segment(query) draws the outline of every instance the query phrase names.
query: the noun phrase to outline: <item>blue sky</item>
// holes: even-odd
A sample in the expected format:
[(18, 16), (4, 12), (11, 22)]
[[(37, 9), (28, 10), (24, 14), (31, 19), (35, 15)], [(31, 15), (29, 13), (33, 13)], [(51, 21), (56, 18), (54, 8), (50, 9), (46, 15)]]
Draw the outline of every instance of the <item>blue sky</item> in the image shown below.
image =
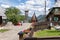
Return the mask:
[[(13, 6), (19, 8), (24, 15), (24, 10), (27, 10), (25, 9), (29, 10), (29, 16), (32, 16), (34, 13), (35, 11), (36, 16), (43, 15), (44, 15), (44, 7), (45, 3), (44, 0), (0, 0), (0, 6), (6, 8)], [(46, 0), (47, 4), (46, 3), (47, 8), (46, 9), (47, 13), (46, 14), (48, 13), (48, 9), (54, 6), (54, 0)]]

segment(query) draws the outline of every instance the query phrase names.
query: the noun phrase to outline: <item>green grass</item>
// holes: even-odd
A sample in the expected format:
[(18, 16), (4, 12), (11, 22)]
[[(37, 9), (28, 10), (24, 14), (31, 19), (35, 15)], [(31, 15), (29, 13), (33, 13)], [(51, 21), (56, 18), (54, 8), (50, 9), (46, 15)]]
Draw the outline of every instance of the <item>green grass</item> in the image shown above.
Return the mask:
[(0, 32), (2, 32), (2, 33), (10, 30), (8, 29), (1, 29)]
[(60, 30), (41, 30), (43, 31), (38, 31), (34, 33), (33, 37), (45, 37), (56, 36), (60, 36)]

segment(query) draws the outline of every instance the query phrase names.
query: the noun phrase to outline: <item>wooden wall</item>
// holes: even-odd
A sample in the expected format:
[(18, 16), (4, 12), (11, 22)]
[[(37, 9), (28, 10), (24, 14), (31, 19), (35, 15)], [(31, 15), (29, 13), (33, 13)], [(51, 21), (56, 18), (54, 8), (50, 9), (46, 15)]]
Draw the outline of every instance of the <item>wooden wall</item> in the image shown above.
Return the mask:
[(0, 26), (2, 23), (2, 16), (0, 16)]

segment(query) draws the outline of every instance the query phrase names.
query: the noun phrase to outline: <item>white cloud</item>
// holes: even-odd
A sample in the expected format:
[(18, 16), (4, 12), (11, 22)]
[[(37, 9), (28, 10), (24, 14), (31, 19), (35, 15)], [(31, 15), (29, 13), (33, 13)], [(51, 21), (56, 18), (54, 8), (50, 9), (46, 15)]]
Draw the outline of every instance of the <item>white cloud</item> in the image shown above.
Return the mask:
[[(35, 10), (37, 16), (41, 14), (44, 14), (45, 9), (44, 11), (45, 6), (44, 8), (45, 4), (45, 0), (29, 0), (24, 3), (22, 3), (18, 6), (16, 6), (22, 10), (29, 9), (30, 12), (29, 13), (30, 16), (33, 15), (33, 14)], [(49, 11), (47, 10), (51, 7), (51, 3), (54, 3), (49, 0), (46, 0), (47, 4), (45, 5), (47, 6), (46, 11)]]
[(26, 1), (26, 4), (34, 5), (36, 3), (33, 1)]
[[(20, 5), (16, 5), (16, 7), (20, 9), (22, 12), (23, 14), (25, 10), (28, 9), (29, 9), (29, 16), (32, 16), (34, 12), (35, 12), (37, 16), (42, 15), (40, 14), (44, 14), (45, 9), (44, 11), (45, 6), (44, 8), (45, 4), (45, 0), (28, 0), (22, 3), (21, 0), (17, 0), (20, 2)], [(11, 6), (13, 6), (13, 4), (10, 4), (12, 3), (8, 1), (10, 0), (0, 0), (0, 2), (4, 3), (0, 5), (3, 6), (1, 7), (7, 8)], [(51, 9), (51, 3), (54, 3), (49, 0), (46, 0), (47, 4), (45, 5), (47, 6), (46, 10), (47, 12), (50, 7)], [(23, 1), (24, 0), (22, 0), (22, 1)]]
[(11, 6), (9, 5), (1, 4), (1, 7), (8, 8)]
[(37, 0), (39, 1), (35, 0), (36, 4), (40, 5), (44, 5), (44, 0)]

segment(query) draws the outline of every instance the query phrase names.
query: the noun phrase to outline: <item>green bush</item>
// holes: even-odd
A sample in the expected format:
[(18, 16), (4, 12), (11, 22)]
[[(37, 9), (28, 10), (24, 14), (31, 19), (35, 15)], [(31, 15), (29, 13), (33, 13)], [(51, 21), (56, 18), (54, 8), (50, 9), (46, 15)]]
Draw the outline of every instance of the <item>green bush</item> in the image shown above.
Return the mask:
[(8, 29), (0, 29), (0, 33), (1, 31), (2, 33), (10, 30)]

